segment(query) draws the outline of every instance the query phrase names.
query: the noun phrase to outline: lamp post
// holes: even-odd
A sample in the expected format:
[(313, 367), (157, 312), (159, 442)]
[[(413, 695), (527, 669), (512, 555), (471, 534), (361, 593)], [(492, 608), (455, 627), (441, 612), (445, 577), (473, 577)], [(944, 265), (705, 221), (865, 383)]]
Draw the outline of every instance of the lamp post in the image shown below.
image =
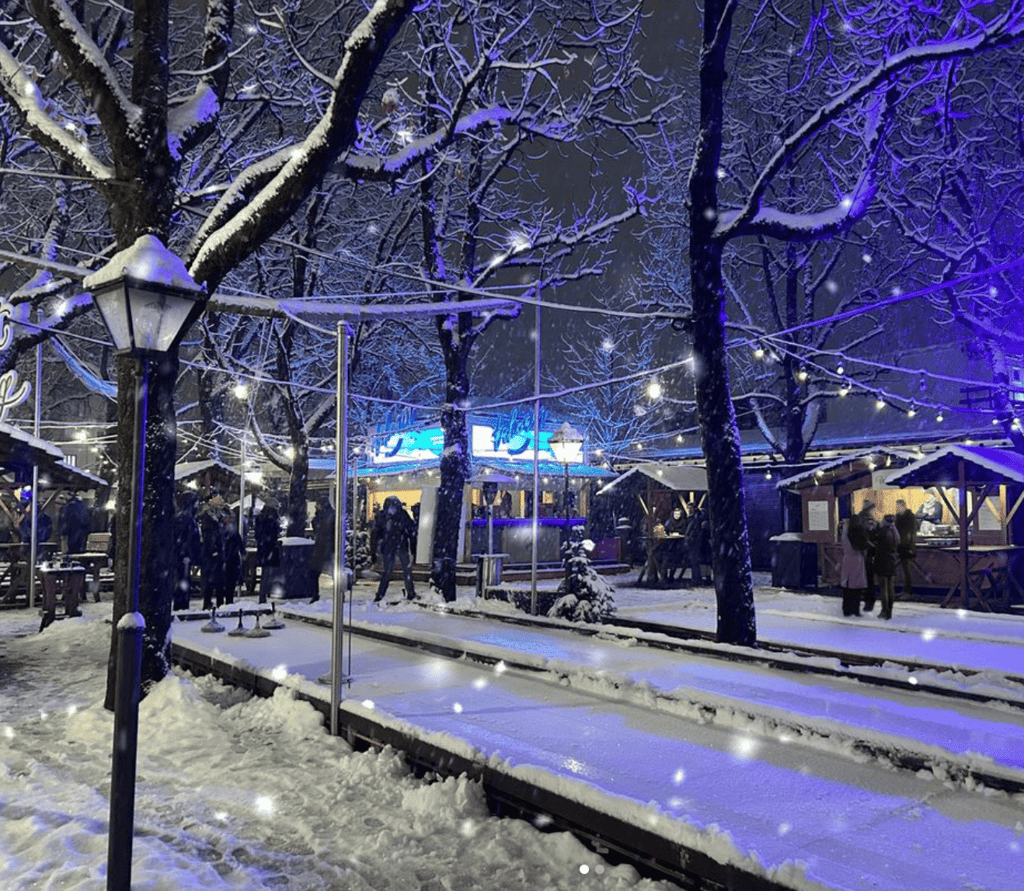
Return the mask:
[(181, 260), (152, 235), (145, 235), (83, 281), (110, 334), (117, 354), (133, 356), (137, 362), (128, 550), (127, 607), (117, 626), (117, 661), (114, 712), (107, 875), (107, 891), (130, 891), (142, 645), (145, 622), (139, 611), (139, 586), (142, 504), (145, 482), (145, 435), (148, 410), (149, 376), (152, 363), (175, 348), (204, 305), (205, 291), (191, 279)]
[(549, 438), (549, 447), (556, 460), (564, 465), (564, 482), (563, 507), (565, 518), (565, 528), (564, 533), (566, 542), (570, 541), (569, 528), (569, 509), (568, 505), (569, 485), (569, 467), (571, 463), (579, 463), (582, 459), (583, 434), (566, 420)]

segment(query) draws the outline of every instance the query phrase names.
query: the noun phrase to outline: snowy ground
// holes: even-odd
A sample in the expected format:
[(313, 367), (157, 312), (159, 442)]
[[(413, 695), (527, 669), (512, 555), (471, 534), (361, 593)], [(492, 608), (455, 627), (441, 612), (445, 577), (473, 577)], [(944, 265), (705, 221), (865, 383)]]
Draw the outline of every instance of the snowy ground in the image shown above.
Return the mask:
[[(325, 733), (316, 712), (281, 692), (270, 701), (252, 700), (215, 682), (176, 674), (162, 683), (142, 704), (133, 888), (140, 889), (223, 887), (462, 889), (670, 887), (638, 878), (630, 868), (610, 866), (565, 834), (545, 834), (521, 822), (489, 818), (478, 786), (458, 779), (424, 784), (410, 776), (397, 753), (358, 754)], [(0, 614), (0, 744), (4, 749), (0, 777), (0, 871), (5, 889), (97, 889), (104, 885), (111, 718), (100, 706), (109, 631), (109, 603), (86, 605), (84, 618), (61, 621), (37, 635), (38, 618), (27, 611)], [(925, 650), (929, 659), (998, 670), (1024, 669), (1024, 624), (1020, 619), (943, 610), (916, 604), (898, 604), (893, 622), (840, 619), (837, 599), (759, 589), (759, 628), (763, 639), (806, 635), (820, 644), (863, 644), (866, 649)], [(654, 591), (631, 588), (620, 578), (616, 599), (621, 611), (696, 627), (714, 627), (713, 596), (710, 591)], [(1019, 801), (1002, 800), (1004, 829), (977, 837), (998, 842), (992, 853), (1006, 863), (1005, 881), (952, 877), (948, 887), (1015, 890), (1024, 824)], [(373, 587), (365, 582), (356, 588), (356, 618), (395, 620), (404, 607), (381, 611), (368, 603)], [(460, 592), (460, 601), (475, 606), (468, 592)]]

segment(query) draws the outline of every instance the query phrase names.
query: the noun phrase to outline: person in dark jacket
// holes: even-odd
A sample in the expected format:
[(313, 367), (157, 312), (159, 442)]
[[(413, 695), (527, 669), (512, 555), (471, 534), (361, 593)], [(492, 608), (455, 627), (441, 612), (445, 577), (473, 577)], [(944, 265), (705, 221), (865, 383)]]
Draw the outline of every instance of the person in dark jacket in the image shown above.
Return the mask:
[(243, 538), (238, 528), (235, 515), (230, 512), (225, 512), (222, 521), (222, 537), (224, 553), (224, 594), (226, 603), (233, 603), (236, 591), (241, 580), (245, 546)]
[(903, 597), (910, 598), (913, 594), (911, 574), (913, 560), (916, 555), (916, 543), (917, 519), (907, 506), (903, 498), (896, 501), (897, 512), (895, 516), (895, 526), (899, 536), (898, 554), (903, 576)]
[[(36, 542), (46, 542), (50, 540), (53, 529), (52, 519), (43, 511), (38, 513)], [(27, 545), (31, 542), (32, 518), (31, 500), (26, 505), (23, 516), (19, 524), (19, 535), (22, 542)]]
[(706, 583), (703, 577), (702, 564), (707, 556), (709, 532), (707, 521), (704, 511), (698, 506), (694, 505), (686, 527), (685, 539), (686, 549), (691, 570), (692, 581), (694, 585), (702, 585)]
[(172, 601), (174, 610), (188, 609), (190, 600), (192, 567), (200, 565), (202, 555), (200, 530), (195, 514), (195, 499), (190, 493), (182, 497), (181, 505), (174, 518), (174, 536), (176, 567), (176, 585)]
[(875, 535), (874, 570), (879, 583), (881, 604), (879, 616), (884, 619), (891, 619), (894, 597), (894, 583), (897, 561), (897, 550), (899, 542), (899, 536), (895, 526), (895, 517), (891, 514), (886, 514)]
[(324, 572), (332, 573), (335, 536), (335, 511), (327, 497), (321, 497), (317, 503), (316, 508), (311, 524), (314, 543), (311, 553), (311, 568), (317, 577)]
[(203, 609), (209, 609), (223, 604), (225, 577), (223, 534), (221, 524), (221, 515), (223, 507), (223, 499), (216, 497), (210, 499), (200, 512), (199, 526), (202, 543), (201, 560), (201, 579), (203, 595)]
[(396, 556), (401, 561), (406, 598), (411, 600), (416, 598), (411, 572), (411, 562), (410, 549), (414, 531), (413, 520), (406, 511), (398, 497), (393, 495), (386, 498), (376, 524), (376, 541), (380, 552), (382, 564), (382, 572), (374, 602), (382, 600), (386, 593)]
[(677, 571), (681, 579), (687, 564), (687, 550), (685, 538), (688, 521), (685, 513), (681, 505), (677, 504), (673, 508), (671, 515), (664, 523), (666, 535), (672, 538), (660, 545), (665, 553), (664, 566), (666, 581), (673, 581)]
[(77, 554), (84, 553), (91, 525), (90, 509), (76, 492), (62, 508), (58, 517), (58, 535), (66, 540), (65, 554)]
[(276, 502), (268, 496), (254, 523), (254, 533), (257, 552), (256, 559), (260, 569), (260, 580), (259, 603), (266, 603), (269, 594), (275, 568), (280, 564), (280, 546), (281, 524)]

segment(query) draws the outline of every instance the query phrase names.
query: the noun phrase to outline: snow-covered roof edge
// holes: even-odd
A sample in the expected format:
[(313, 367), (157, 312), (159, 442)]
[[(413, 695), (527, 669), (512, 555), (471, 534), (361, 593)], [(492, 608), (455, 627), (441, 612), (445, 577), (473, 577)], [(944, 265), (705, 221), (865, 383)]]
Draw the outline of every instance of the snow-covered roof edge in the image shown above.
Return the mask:
[(811, 478), (823, 471), (827, 471), (854, 461), (879, 455), (895, 457), (912, 462), (917, 460), (917, 454), (906, 449), (901, 449), (890, 447), (877, 447), (856, 453), (844, 455), (827, 461), (794, 475), (781, 480), (776, 485), (776, 489), (780, 490), (795, 486)]
[(917, 460), (889, 476), (889, 482), (899, 485), (901, 478), (909, 477), (947, 457), (961, 458), (1002, 476), (1013, 482), (1024, 483), (1024, 455), (1014, 451), (979, 446), (947, 445), (935, 452)]

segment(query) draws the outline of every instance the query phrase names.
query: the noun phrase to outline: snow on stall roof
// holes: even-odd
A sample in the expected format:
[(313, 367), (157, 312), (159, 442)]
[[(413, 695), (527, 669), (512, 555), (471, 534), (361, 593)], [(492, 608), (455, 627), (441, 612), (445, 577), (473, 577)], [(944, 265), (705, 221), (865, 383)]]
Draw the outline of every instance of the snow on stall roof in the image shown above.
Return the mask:
[(54, 444), (21, 430), (17, 427), (0, 421), (0, 448), (2, 448), (2, 441), (4, 437), (21, 442), (48, 455), (60, 461), (64, 460), (65, 456), (62, 450)]
[(132, 246), (116, 253), (104, 266), (83, 279), (83, 287), (90, 290), (107, 284), (125, 275), (188, 291), (199, 291), (203, 290), (192, 278), (180, 257), (168, 249), (159, 238), (150, 233), (139, 237)]
[(648, 463), (635, 466), (611, 482), (596, 493), (597, 495), (608, 494), (622, 483), (638, 474), (646, 476), (675, 491), (707, 491), (707, 475), (704, 467), (692, 465), (666, 465), (658, 463)]
[(214, 468), (224, 471), (238, 477), (239, 473), (237, 467), (232, 467), (216, 459), (205, 459), (196, 461), (178, 463), (175, 467), (175, 480), (179, 481)]
[(882, 446), (841, 456), (822, 463), (792, 476), (780, 480), (776, 485), (776, 489), (798, 488), (804, 483), (814, 478), (817, 474), (850, 464), (858, 460), (873, 458), (878, 456), (891, 457), (908, 462), (914, 461), (919, 457), (916, 453), (908, 450)]
[[(975, 468), (986, 471), (982, 481), (989, 481), (988, 474), (1009, 482), (1024, 483), (1024, 455), (1014, 451), (982, 446), (948, 445), (932, 454), (918, 460), (890, 476), (889, 481), (897, 485), (907, 485), (935, 483), (945, 479), (956, 482), (958, 462), (962, 459)], [(976, 472), (973, 478), (969, 467), (967, 473), (967, 482), (978, 481)]]

